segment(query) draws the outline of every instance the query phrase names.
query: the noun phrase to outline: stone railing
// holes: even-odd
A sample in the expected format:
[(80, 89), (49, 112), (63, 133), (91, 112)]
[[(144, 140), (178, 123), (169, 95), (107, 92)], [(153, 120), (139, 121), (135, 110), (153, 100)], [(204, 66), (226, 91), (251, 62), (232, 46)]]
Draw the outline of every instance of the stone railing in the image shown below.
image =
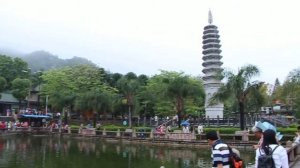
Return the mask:
[(300, 145), (293, 145), (287, 144), (286, 150), (287, 150), (288, 157), (289, 161), (289, 167), (293, 167), (296, 163), (298, 161), (300, 161)]

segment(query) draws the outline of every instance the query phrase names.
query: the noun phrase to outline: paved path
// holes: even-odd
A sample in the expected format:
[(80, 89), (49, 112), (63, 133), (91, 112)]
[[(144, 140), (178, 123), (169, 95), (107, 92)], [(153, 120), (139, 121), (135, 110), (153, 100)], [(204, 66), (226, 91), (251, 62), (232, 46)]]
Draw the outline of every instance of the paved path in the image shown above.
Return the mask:
[(295, 161), (297, 162), (290, 168), (300, 168), (300, 160)]

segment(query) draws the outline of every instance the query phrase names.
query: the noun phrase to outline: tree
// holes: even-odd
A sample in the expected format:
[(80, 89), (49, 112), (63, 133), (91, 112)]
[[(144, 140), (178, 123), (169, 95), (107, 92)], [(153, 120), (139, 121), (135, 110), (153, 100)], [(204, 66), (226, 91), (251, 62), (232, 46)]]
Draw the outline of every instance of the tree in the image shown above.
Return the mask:
[(146, 89), (151, 99), (155, 104), (155, 114), (170, 115), (178, 114), (178, 126), (180, 127), (181, 122), (182, 118), (186, 115), (186, 112), (195, 113), (196, 110), (200, 111), (204, 104), (204, 98), (205, 96), (203, 88), (202, 81), (196, 78), (192, 78), (189, 76), (182, 73), (175, 72), (161, 71), (161, 74), (156, 75), (149, 79)]
[(139, 88), (141, 85), (137, 77), (134, 73), (130, 72), (120, 78), (117, 82), (117, 88), (123, 97), (124, 99), (124, 105), (125, 103), (128, 107), (128, 111), (129, 127), (132, 127), (132, 108), (135, 104), (136, 94), (137, 93)]
[[(31, 83), (29, 79), (24, 79), (16, 78), (16, 79), (12, 81), (12, 93), (14, 97), (18, 99), (20, 104), (23, 99), (24, 101), (26, 97), (29, 96), (30, 91), (31, 87)], [(28, 99), (27, 101), (29, 101)]]
[(288, 106), (295, 112), (296, 117), (300, 117), (300, 74), (300, 68), (296, 68), (298, 69), (294, 69), (290, 72), (289, 73), (284, 83), (276, 89), (276, 94), (274, 95), (274, 99), (280, 100)]
[[(92, 93), (94, 92), (96, 96), (99, 91), (115, 91), (115, 89), (111, 87), (104, 83), (104, 78), (103, 80), (104, 73), (103, 69), (92, 65), (79, 65), (72, 67), (67, 67), (60, 69), (53, 70), (46, 72), (42, 75), (42, 79), (46, 82), (44, 83), (42, 89), (42, 95), (49, 95), (49, 103), (52, 107), (58, 109), (56, 110), (68, 111), (68, 112), (72, 110), (74, 106), (77, 99), (79, 100), (83, 93)], [(84, 102), (88, 104), (87, 100)]]
[[(0, 93), (4, 90), (6, 86), (7, 83), (5, 78), (4, 78), (0, 76)], [(1, 94), (0, 94), (0, 98), (1, 98)]]
[(214, 94), (209, 102), (214, 103), (219, 101), (223, 102), (229, 98), (233, 96), (238, 104), (240, 117), (240, 130), (244, 130), (245, 126), (244, 122), (245, 104), (249, 95), (252, 94), (256, 96), (260, 96), (261, 93), (260, 93), (259, 89), (263, 86), (263, 82), (251, 82), (251, 78), (257, 75), (259, 75), (259, 70), (256, 66), (252, 65), (247, 65), (242, 67), (242, 68), (238, 70), (237, 74), (232, 73), (234, 72), (228, 71), (224, 71), (223, 75), (227, 80), (227, 82), (220, 87), (217, 93)]
[(180, 73), (178, 74), (174, 74), (176, 78), (171, 78), (164, 81), (168, 84), (166, 93), (168, 97), (169, 97), (174, 100), (173, 101), (175, 105), (176, 112), (178, 116), (178, 122), (179, 128), (185, 113), (184, 109), (185, 105), (187, 99), (194, 96), (199, 97), (204, 97), (204, 92), (203, 88), (201, 84), (203, 84), (190, 79), (189, 76)]
[(107, 83), (112, 87), (117, 87), (117, 82), (123, 75), (119, 73), (111, 73), (107, 72), (106, 71), (105, 76), (104, 78), (106, 83)]
[(25, 79), (29, 78), (30, 74), (30, 70), (28, 67), (27, 63), (22, 60), (23, 59), (17, 58), (12, 58), (8, 56), (2, 55), (0, 55), (0, 76), (1, 76), (6, 79), (7, 84), (5, 88), (6, 89), (11, 89), (12, 83), (11, 83), (14, 79), (19, 78)]
[(262, 107), (268, 105), (268, 106), (272, 104), (266, 100), (269, 100), (269, 96), (271, 96), (266, 93), (268, 93), (268, 89), (266, 84), (264, 84), (260, 86), (257, 91), (249, 93), (245, 103), (245, 111), (249, 113), (254, 112), (259, 112), (261, 108)]
[(280, 83), (280, 82), (278, 78), (276, 78), (274, 85), (274, 86), (273, 90), (272, 95), (276, 94), (277, 89), (281, 86)]
[(80, 93), (76, 100), (75, 105), (75, 109), (83, 111), (89, 111), (93, 113), (97, 117), (94, 117), (94, 125), (96, 125), (96, 120), (99, 120), (99, 115), (102, 113), (112, 112), (113, 103), (114, 97), (115, 99), (116, 94), (110, 91), (98, 89), (92, 91)]

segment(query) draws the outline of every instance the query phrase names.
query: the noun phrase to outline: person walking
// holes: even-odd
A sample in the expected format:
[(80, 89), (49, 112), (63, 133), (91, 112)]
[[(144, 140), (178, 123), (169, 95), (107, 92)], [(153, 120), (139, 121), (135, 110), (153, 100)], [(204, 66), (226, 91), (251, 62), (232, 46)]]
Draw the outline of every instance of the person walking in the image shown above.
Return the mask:
[(224, 143), (220, 140), (216, 131), (210, 131), (206, 133), (206, 137), (208, 141), (208, 143), (212, 148), (212, 167), (215, 168), (230, 168), (229, 156), (230, 152), (227, 144)]
[(274, 162), (275, 167), (278, 168), (289, 168), (288, 161), (288, 157), (286, 149), (283, 146), (279, 145), (277, 140), (275, 131), (271, 129), (268, 129), (263, 132), (263, 140), (261, 145), (257, 150), (256, 148), (255, 167), (257, 168), (261, 167), (259, 162), (259, 158), (264, 155), (271, 155)]

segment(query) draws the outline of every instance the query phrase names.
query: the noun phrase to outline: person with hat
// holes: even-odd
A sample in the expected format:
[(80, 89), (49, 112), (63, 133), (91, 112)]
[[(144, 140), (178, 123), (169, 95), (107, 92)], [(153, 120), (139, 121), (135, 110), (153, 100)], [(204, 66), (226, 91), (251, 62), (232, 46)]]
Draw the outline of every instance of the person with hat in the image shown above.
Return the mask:
[(257, 122), (255, 122), (255, 124), (253, 128), (252, 129), (252, 130), (257, 138), (259, 138), (259, 141), (257, 145), (254, 145), (255, 150), (256, 149), (259, 148), (262, 143), (263, 139), (263, 133), (264, 131), (269, 129), (273, 130), (276, 134), (276, 138), (278, 142), (282, 139), (283, 135), (279, 132), (277, 132), (277, 130), (275, 126), (270, 123), (266, 121), (263, 122), (259, 121)]
[(230, 164), (229, 159), (230, 153), (228, 145), (224, 143), (220, 140), (216, 131), (210, 131), (206, 133), (206, 139), (208, 140), (208, 144), (212, 147), (212, 162), (213, 160), (212, 167), (215, 168), (230, 168)]
[(258, 149), (262, 143), (263, 139), (263, 132), (261, 128), (254, 126), (252, 129), (252, 131), (257, 139), (259, 139), (258, 143), (255, 145), (253, 145), (254, 149)]

